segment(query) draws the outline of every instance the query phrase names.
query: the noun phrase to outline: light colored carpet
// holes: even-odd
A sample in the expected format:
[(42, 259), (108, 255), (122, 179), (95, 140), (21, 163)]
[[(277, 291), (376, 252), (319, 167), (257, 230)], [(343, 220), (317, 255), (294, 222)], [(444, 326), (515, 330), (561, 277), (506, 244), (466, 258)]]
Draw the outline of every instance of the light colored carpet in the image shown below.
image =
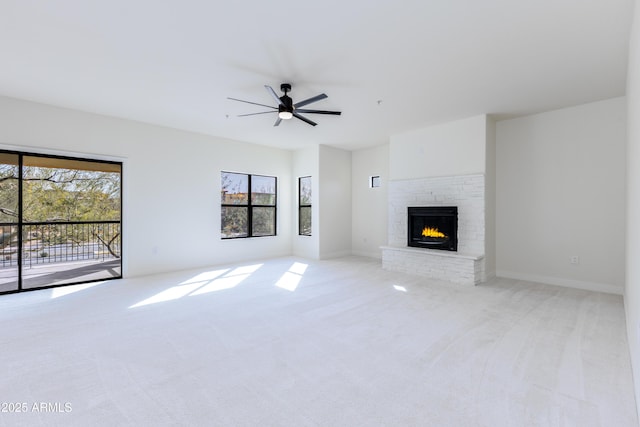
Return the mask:
[(0, 296), (0, 402), (26, 403), (27, 413), (0, 413), (0, 426), (94, 426), (492, 426), (637, 426), (622, 300), (619, 296), (499, 279), (473, 288), (450, 285), (381, 270), (379, 261), (357, 257), (325, 261), (285, 258), (83, 286)]

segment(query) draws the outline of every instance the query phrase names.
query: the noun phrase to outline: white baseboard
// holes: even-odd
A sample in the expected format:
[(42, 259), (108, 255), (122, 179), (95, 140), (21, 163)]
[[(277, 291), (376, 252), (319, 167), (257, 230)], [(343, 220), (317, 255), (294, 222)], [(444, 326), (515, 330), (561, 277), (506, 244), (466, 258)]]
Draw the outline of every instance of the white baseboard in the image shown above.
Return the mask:
[(344, 257), (352, 255), (352, 251), (339, 251), (335, 252), (325, 253), (320, 254), (319, 259), (323, 260)]
[(533, 275), (509, 271), (497, 270), (495, 274), (499, 277), (540, 283), (571, 288), (607, 293), (619, 295), (623, 295), (623, 288), (610, 284), (590, 282), (546, 276)]

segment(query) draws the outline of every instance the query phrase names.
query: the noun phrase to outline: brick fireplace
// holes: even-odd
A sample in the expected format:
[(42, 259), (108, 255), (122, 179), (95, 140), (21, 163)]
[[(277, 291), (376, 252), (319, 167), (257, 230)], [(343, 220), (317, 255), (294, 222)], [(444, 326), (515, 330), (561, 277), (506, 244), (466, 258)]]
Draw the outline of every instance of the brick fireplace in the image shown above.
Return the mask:
[[(473, 285), (485, 281), (485, 175), (465, 175), (463, 176), (440, 177), (406, 180), (397, 180), (389, 182), (389, 207), (388, 246), (381, 247), (383, 268), (461, 284)], [(457, 236), (456, 249), (436, 250), (431, 248), (426, 244), (409, 246), (409, 225), (408, 212), (411, 207), (455, 208), (457, 217)], [(438, 239), (421, 239), (425, 241), (435, 241)]]

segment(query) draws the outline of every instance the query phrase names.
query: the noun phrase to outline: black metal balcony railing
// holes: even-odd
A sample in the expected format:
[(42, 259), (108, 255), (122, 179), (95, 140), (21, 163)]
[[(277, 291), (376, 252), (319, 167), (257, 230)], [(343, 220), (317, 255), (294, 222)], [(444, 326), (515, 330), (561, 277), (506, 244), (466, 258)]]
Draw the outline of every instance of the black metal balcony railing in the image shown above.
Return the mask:
[[(22, 224), (22, 266), (29, 266), (43, 264), (89, 260), (102, 261), (120, 258), (121, 254), (121, 233), (119, 221), (104, 221), (88, 222), (48, 222), (28, 223)], [(4, 267), (18, 266), (18, 238), (19, 226), (15, 224), (0, 224), (0, 266)]]

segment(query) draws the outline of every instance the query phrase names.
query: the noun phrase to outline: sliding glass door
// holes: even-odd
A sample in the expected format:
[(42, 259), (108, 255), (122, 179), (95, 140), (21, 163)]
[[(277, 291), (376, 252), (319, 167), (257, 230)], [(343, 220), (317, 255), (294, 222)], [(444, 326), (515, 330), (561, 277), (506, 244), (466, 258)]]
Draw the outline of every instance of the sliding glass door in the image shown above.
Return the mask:
[(20, 202), (19, 173), (19, 155), (0, 152), (0, 267), (0, 292), (15, 291), (19, 289), (19, 207)]
[(0, 182), (0, 208), (2, 223), (3, 239), (5, 263), (0, 270), (0, 292), (16, 291), (95, 281), (121, 277), (121, 163), (21, 153), (3, 153), (0, 179), (7, 178)]

